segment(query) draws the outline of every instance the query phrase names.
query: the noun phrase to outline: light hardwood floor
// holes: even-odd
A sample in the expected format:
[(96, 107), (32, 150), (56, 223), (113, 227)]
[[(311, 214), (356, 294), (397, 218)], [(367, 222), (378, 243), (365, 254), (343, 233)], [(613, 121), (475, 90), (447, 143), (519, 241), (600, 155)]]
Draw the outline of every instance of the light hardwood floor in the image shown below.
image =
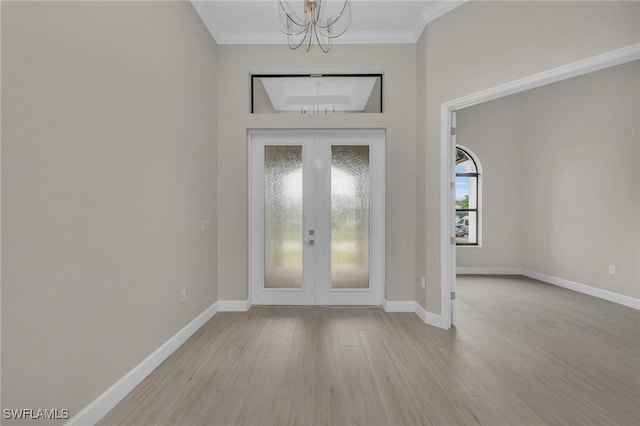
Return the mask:
[(414, 314), (390, 313), (374, 308), (290, 307), (254, 307), (247, 313), (219, 313), (212, 319), (100, 421), (99, 425), (508, 425), (640, 425), (640, 312), (522, 277), (463, 277), (458, 278), (458, 326), (446, 332), (424, 324)]

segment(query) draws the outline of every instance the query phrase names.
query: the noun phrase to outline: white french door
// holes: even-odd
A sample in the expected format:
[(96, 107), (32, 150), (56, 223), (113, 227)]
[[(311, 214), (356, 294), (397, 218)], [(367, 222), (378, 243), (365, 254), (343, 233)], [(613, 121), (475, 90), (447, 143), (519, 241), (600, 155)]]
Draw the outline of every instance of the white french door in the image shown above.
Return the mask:
[(326, 305), (382, 305), (384, 264), (384, 132), (380, 130), (306, 131), (265, 131), (250, 131), (250, 284), (253, 304)]

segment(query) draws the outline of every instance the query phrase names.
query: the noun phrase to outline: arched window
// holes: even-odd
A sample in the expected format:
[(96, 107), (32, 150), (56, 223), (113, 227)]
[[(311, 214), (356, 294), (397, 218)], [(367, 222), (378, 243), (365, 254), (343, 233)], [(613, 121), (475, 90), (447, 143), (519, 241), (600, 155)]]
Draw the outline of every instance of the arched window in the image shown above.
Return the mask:
[(480, 213), (479, 208), (480, 173), (477, 157), (467, 148), (457, 146), (456, 151), (456, 180), (455, 185), (456, 197), (456, 227), (455, 232), (457, 246), (475, 246), (479, 245), (479, 217)]

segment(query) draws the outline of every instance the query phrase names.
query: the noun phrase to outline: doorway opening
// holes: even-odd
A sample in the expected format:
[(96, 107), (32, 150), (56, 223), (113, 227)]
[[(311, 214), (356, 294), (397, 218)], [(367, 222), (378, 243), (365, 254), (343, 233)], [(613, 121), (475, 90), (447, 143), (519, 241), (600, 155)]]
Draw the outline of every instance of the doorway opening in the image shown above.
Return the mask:
[(640, 59), (638, 43), (552, 69), (445, 102), (441, 106), (441, 122), (440, 139), (441, 145), (440, 168), (440, 203), (441, 209), (440, 224), (440, 298), (441, 313), (439, 325), (446, 330), (455, 324), (456, 258), (455, 229), (456, 225), (455, 196), (456, 111), (468, 107), (564, 80)]

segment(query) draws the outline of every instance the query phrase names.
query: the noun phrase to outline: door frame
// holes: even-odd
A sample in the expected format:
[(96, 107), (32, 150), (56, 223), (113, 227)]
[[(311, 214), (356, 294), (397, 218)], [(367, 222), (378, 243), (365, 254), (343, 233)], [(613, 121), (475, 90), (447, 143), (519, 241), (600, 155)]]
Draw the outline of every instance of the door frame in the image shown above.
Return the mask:
[(455, 132), (451, 132), (451, 127), (455, 128), (455, 111), (478, 104), (564, 80), (640, 59), (640, 42), (631, 45), (590, 57), (496, 86), (442, 103), (440, 117), (440, 281), (440, 322), (432, 324), (448, 330), (455, 322), (455, 299), (452, 295), (456, 288), (456, 256), (455, 233), (455, 162)]
[[(385, 245), (386, 241), (385, 226), (385, 160), (386, 130), (378, 128), (357, 129), (248, 129), (247, 135), (248, 185), (248, 293), (250, 304), (266, 304), (262, 301), (258, 301), (257, 289), (263, 279), (263, 267), (256, 267), (254, 242), (262, 237), (255, 235), (261, 231), (255, 227), (253, 191), (257, 170), (253, 170), (252, 164), (254, 152), (253, 136), (260, 135), (292, 134), (313, 135), (318, 139), (322, 135), (347, 135), (347, 139), (359, 135), (369, 135), (373, 137), (379, 137), (379, 149), (369, 151), (374, 155), (370, 158), (371, 164), (378, 163), (378, 173), (371, 175), (371, 194), (378, 194), (371, 199), (369, 259), (370, 279), (370, 289), (329, 289), (328, 293), (342, 293), (345, 298), (344, 302), (325, 303), (335, 305), (354, 305), (383, 306), (385, 291)], [(319, 305), (321, 298), (321, 285), (322, 267), (330, 257), (315, 250), (315, 286), (312, 305)], [(320, 203), (316, 203), (314, 215), (316, 219), (316, 229), (319, 235), (326, 226), (320, 223)], [(371, 293), (370, 301), (363, 303), (356, 297), (358, 293)], [(282, 304), (308, 304), (285, 299)], [(316, 191), (323, 184), (315, 182)], [(317, 176), (322, 176), (323, 172), (319, 170)], [(269, 289), (275, 292), (283, 290)], [(317, 149), (314, 155), (318, 156)]]

